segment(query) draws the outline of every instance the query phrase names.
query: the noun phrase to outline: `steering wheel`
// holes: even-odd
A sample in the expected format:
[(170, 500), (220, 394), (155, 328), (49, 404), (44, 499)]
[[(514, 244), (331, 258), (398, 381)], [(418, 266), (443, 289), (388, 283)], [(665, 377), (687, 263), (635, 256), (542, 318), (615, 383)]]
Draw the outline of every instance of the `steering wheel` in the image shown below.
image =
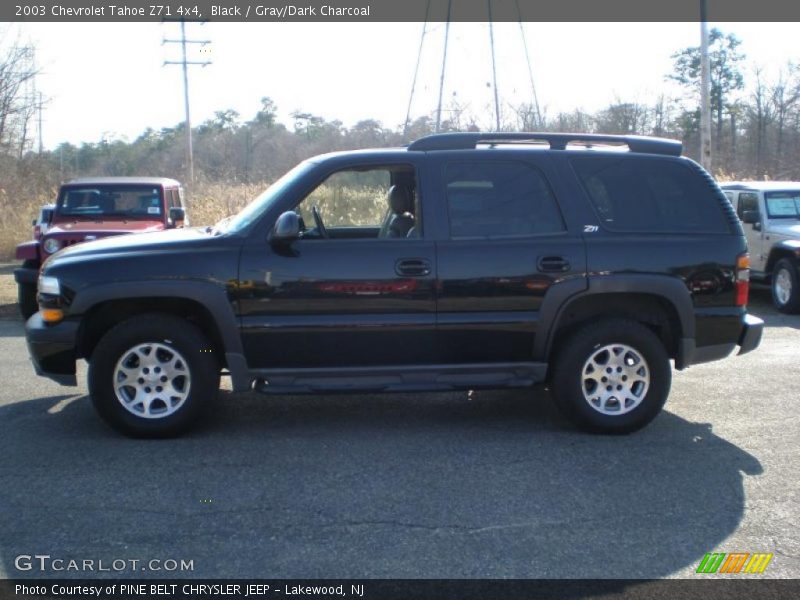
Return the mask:
[(318, 208), (315, 204), (312, 208), (312, 213), (317, 229), (319, 233), (322, 238), (330, 238), (329, 234), (325, 226)]

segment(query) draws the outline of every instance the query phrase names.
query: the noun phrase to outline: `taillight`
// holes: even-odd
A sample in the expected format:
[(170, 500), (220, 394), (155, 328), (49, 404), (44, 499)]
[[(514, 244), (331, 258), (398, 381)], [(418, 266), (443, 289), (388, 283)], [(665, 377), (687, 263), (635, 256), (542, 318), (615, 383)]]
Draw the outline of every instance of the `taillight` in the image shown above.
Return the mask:
[(737, 306), (746, 306), (749, 294), (750, 270), (750, 263), (749, 254), (745, 253), (737, 258), (735, 277), (736, 298), (735, 302)]

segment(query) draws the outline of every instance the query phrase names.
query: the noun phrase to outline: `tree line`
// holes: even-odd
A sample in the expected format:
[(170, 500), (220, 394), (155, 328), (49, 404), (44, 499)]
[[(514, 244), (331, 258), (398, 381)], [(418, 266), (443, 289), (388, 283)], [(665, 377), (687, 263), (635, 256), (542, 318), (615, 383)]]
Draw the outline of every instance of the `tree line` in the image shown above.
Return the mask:
[[(746, 71), (741, 41), (715, 28), (710, 34), (713, 171), (717, 177), (751, 179), (800, 179), (800, 66), (788, 61), (777, 75), (767, 77), (762, 70)], [(222, 110), (193, 129), (195, 171), (199, 182), (259, 183), (272, 181), (304, 158), (324, 152), (367, 147), (399, 146), (435, 131), (433, 115), (422, 116), (405, 125), (390, 127), (370, 118), (350, 126), (309, 113), (293, 112), (289, 124), (278, 122), (275, 102), (264, 96), (259, 110), (248, 120), (233, 110)], [(36, 99), (25, 93), (27, 82), (35, 73), (26, 62), (30, 47), (11, 43), (0, 58), (0, 182), (27, 180), (28, 185), (52, 187), (62, 180), (79, 175), (161, 175), (182, 178), (185, 171), (184, 124), (157, 130), (149, 128), (133, 141), (104, 139), (96, 143), (62, 144), (50, 151), (37, 152), (30, 134)], [(673, 69), (664, 79), (677, 82), (684, 93), (670, 96), (662, 95), (647, 104), (616, 99), (602, 110), (591, 112), (580, 110), (548, 114), (527, 103), (505, 103), (504, 131), (583, 132), (663, 136), (683, 140), (685, 155), (699, 158), (699, 92), (700, 64), (699, 47), (689, 47), (673, 53)], [(444, 131), (479, 130), (476, 117), (452, 102), (440, 130)]]

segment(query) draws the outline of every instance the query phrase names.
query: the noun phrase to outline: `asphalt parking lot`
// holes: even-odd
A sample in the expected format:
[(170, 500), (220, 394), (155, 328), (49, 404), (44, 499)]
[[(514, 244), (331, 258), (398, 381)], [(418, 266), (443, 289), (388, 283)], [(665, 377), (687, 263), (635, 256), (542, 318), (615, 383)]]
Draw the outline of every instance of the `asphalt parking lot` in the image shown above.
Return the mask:
[[(303, 578), (627, 578), (692, 577), (706, 551), (775, 553), (763, 577), (800, 578), (800, 425), (797, 363), (800, 356), (800, 316), (786, 317), (772, 310), (765, 291), (755, 291), (751, 311), (768, 321), (759, 351), (676, 373), (667, 409), (649, 428), (628, 437), (597, 437), (574, 432), (553, 409), (545, 390), (434, 394), (352, 395), (289, 398), (221, 392), (207, 420), (192, 434), (176, 440), (138, 441), (123, 438), (106, 427), (93, 413), (82, 375), (79, 388), (64, 388), (35, 376), (27, 358), (21, 321), (9, 317), (0, 321), (0, 577), (77, 577), (93, 574), (16, 569), (19, 555), (45, 554), (66, 560), (193, 561), (192, 572), (147, 572), (147, 576)], [(127, 568), (117, 575), (140, 575)]]

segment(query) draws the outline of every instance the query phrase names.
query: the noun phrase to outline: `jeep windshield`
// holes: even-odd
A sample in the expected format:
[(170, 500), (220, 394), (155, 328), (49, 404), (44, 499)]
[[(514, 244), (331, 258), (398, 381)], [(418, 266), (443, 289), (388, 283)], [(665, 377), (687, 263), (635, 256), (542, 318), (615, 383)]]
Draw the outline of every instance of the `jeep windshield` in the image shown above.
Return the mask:
[(71, 187), (63, 189), (58, 200), (56, 212), (59, 216), (93, 219), (104, 218), (140, 219), (149, 219), (162, 220), (163, 212), (160, 188), (147, 185), (92, 185), (88, 186)]
[(228, 233), (238, 233), (246, 229), (261, 217), (264, 212), (281, 196), (283, 192), (306, 174), (316, 164), (312, 161), (303, 161), (276, 181), (237, 214), (226, 218), (217, 223), (211, 231), (215, 234)]
[(765, 192), (765, 199), (768, 216), (771, 218), (786, 219), (800, 219), (800, 190), (791, 190), (793, 191), (769, 192)]

